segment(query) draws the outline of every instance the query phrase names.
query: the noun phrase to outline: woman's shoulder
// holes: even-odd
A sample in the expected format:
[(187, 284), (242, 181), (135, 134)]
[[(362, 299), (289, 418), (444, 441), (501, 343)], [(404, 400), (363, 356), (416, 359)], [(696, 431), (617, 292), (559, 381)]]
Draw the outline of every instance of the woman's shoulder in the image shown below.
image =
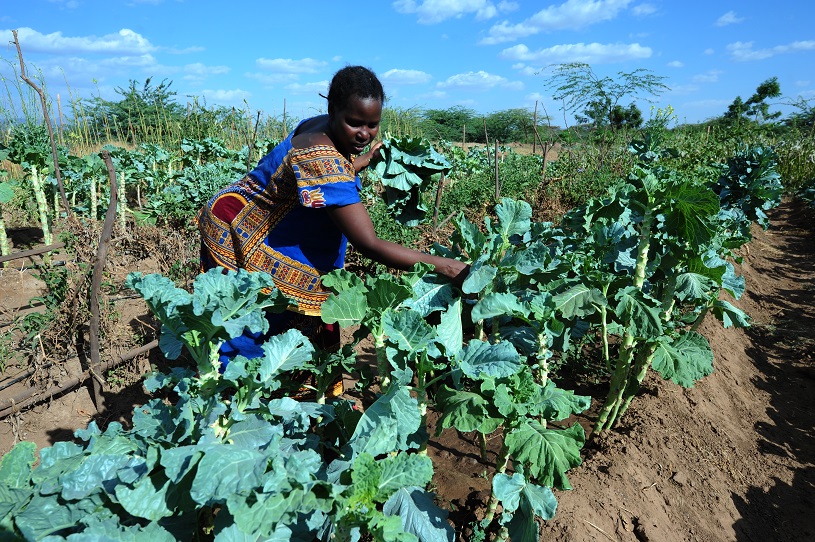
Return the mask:
[(292, 137), (291, 142), (293, 149), (306, 149), (317, 146), (333, 146), (332, 142), (326, 133), (328, 129), (328, 115), (321, 115), (303, 121), (298, 127)]

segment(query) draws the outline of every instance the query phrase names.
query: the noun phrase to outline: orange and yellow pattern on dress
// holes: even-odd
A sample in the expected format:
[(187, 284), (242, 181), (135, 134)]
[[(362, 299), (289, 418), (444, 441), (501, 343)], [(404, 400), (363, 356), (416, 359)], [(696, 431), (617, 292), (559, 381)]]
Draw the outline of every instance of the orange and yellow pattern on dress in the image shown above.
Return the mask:
[(315, 208), (322, 208), (326, 206), (325, 198), (321, 188), (315, 189), (302, 189), (300, 193), (301, 202), (304, 207)]

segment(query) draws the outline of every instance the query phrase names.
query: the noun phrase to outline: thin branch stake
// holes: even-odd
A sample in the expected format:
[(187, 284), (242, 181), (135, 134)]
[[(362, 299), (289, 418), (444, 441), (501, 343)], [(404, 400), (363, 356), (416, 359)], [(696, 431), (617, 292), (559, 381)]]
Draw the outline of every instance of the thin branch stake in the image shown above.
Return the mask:
[[(89, 337), (91, 360), (90, 373), (102, 374), (99, 344), (99, 325), (100, 315), (98, 298), (111, 237), (112, 230), (115, 222), (118, 197), (118, 189), (115, 169), (108, 151), (102, 150), (100, 154), (107, 168), (110, 182), (110, 199), (103, 226), (96, 258), (94, 265), (90, 294), (89, 305), (91, 316), (89, 324)], [(102, 413), (106, 409), (102, 392), (102, 385), (95, 379), (93, 385), (94, 400), (98, 412)]]
[(17, 34), (17, 30), (12, 30), (13, 38), (17, 51), (20, 64), (20, 75), (23, 80), (36, 91), (40, 98), (41, 104), (43, 111), (43, 117), (48, 130), (54, 165), (54, 172), (60, 194), (60, 199), (66, 215), (70, 215), (71, 212), (61, 177), (58, 160), (58, 155), (54, 137), (54, 131), (51, 123), (44, 91), (31, 80), (26, 74), (25, 66)]

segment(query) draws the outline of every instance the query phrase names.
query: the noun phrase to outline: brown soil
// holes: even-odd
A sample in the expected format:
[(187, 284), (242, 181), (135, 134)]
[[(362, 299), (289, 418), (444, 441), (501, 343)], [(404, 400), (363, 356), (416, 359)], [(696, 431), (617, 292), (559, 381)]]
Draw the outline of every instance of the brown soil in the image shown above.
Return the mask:
[[(815, 439), (811, 438), (815, 420), (815, 365), (815, 234), (812, 214), (795, 204), (787, 202), (771, 214), (773, 226), (769, 231), (754, 230), (755, 240), (742, 253), (744, 260), (739, 270), (747, 279), (747, 293), (734, 303), (753, 317), (753, 326), (746, 330), (725, 329), (710, 317), (701, 328), (712, 344), (716, 359), (714, 373), (691, 389), (682, 389), (651, 374), (618, 428), (586, 444), (583, 465), (570, 472), (572, 491), (556, 493), (560, 506), (554, 519), (542, 525), (542, 540), (583, 541), (815, 541)], [(429, 452), (436, 466), (435, 490), (459, 530), (482, 513), (489, 493), (488, 477), (494, 466), (482, 463), (475, 436), (448, 430), (430, 443)], [(42, 447), (70, 437), (71, 432), (96, 416), (87, 389), (83, 389), (4, 419), (0, 425), (0, 454), (20, 439), (32, 440)], [(0, 299), (5, 313), (28, 304), (28, 288), (36, 287), (29, 277), (5, 271), (0, 278)], [(108, 403), (116, 406), (114, 419), (145, 398), (139, 385), (134, 382), (109, 395)], [(134, 305), (121, 317), (124, 325), (146, 317), (146, 310)], [(578, 420), (588, 432), (595, 420), (591, 412)], [(133, 374), (147, 367), (144, 361), (132, 365)], [(603, 387), (596, 387), (593, 395), (602, 398)]]

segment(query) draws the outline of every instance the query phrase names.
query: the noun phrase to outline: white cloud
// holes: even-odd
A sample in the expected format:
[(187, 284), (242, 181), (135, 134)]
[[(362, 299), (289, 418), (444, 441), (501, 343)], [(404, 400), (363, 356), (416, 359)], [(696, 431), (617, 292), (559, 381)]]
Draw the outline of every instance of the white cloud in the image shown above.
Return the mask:
[(671, 86), (670, 90), (665, 94), (672, 95), (686, 95), (695, 93), (699, 91), (700, 87), (694, 84), (689, 84), (687, 85), (677, 85)]
[(718, 82), (720, 76), (723, 72), (719, 70), (710, 70), (702, 74), (698, 74), (692, 77), (692, 81), (696, 83), (713, 83)]
[(80, 6), (80, 3), (76, 0), (49, 0), (50, 3), (60, 4), (66, 8), (70, 9), (74, 9)]
[(437, 90), (417, 95), (417, 99), (424, 99), (437, 100), (446, 98), (449, 95), (444, 91)]
[(297, 59), (290, 59), (278, 58), (274, 59), (258, 58), (255, 63), (261, 68), (268, 71), (276, 73), (299, 74), (308, 74), (317, 73), (328, 64), (325, 62), (309, 58)]
[(815, 50), (815, 40), (810, 40), (806, 41), (797, 41), (784, 45), (779, 45), (769, 48), (753, 50), (753, 42), (737, 42), (727, 45), (727, 49), (730, 53), (733, 59), (737, 61), (750, 61), (767, 59), (780, 54)]
[(714, 49), (712, 48), (708, 48), (703, 51), (703, 54), (707, 55), (711, 55), (715, 53)]
[[(141, 35), (129, 29), (123, 29), (116, 33), (109, 34), (99, 37), (93, 35), (78, 37), (66, 37), (60, 32), (44, 34), (28, 27), (18, 28), (18, 39), (24, 52), (41, 52), (57, 54), (94, 53), (106, 53), (134, 55), (155, 52), (158, 48)], [(11, 30), (0, 30), (0, 41), (5, 42), (13, 41), (13, 35)]]
[(192, 63), (184, 66), (183, 70), (186, 74), (204, 77), (211, 75), (218, 75), (228, 73), (231, 69), (227, 66), (208, 66), (202, 63)]
[(810, 85), (812, 83), (808, 80), (798, 80), (793, 84), (798, 87), (805, 87)]
[(201, 94), (209, 101), (220, 103), (237, 104), (249, 99), (252, 95), (249, 91), (245, 91), (240, 89), (226, 90), (221, 89), (219, 90), (206, 89), (201, 91)]
[(630, 4), (632, 0), (568, 0), (560, 5), (547, 7), (521, 23), (511, 24), (506, 20), (493, 26), (489, 31), (489, 36), (481, 40), (481, 44), (495, 44), (516, 40), (543, 32), (559, 30), (574, 30), (581, 29), (596, 23), (613, 19)]
[(297, 83), (293, 83), (286, 86), (285, 89), (295, 94), (312, 94), (317, 95), (318, 93), (327, 94), (330, 81), (326, 80), (324, 81), (303, 84)]
[(381, 76), (382, 80), (390, 84), (403, 85), (421, 84), (428, 83), (433, 77), (429, 74), (420, 70), (404, 69), (390, 69)]
[(509, 60), (540, 63), (545, 64), (571, 62), (583, 62), (591, 64), (597, 64), (626, 61), (636, 59), (650, 58), (652, 54), (652, 49), (636, 44), (622, 44), (578, 43), (558, 45), (532, 52), (526, 45), (520, 44), (509, 48), (502, 51), (499, 56)]
[(257, 81), (267, 86), (272, 86), (293, 83), (300, 77), (297, 74), (279, 73), (247, 72), (243, 76)]
[(226, 66), (208, 66), (202, 63), (192, 63), (184, 66), (182, 70), (184, 74), (184, 79), (190, 81), (201, 81), (212, 75), (220, 75), (229, 73), (230, 68)]
[(496, 4), (489, 0), (423, 0), (419, 2), (412, 0), (397, 0), (391, 4), (397, 12), (405, 14), (417, 14), (419, 24), (435, 24), (451, 18), (459, 18), (473, 13), (478, 21), (493, 18), (500, 12), (512, 11), (518, 8), (517, 3), (503, 1)]
[(675, 68), (680, 68), (684, 67), (684, 63), (680, 61), (676, 60), (669, 62), (666, 64), (668, 67)]
[(632, 10), (633, 14), (637, 16), (645, 16), (650, 15), (657, 12), (657, 7), (652, 4), (647, 3), (643, 3), (633, 7)]
[(738, 17), (734, 11), (729, 11), (720, 17), (716, 20), (715, 25), (720, 27), (739, 23), (745, 20), (743, 17)]
[(457, 89), (480, 90), (485, 91), (497, 87), (505, 88), (511, 90), (518, 90), (522, 89), (522, 85), (517, 82), (511, 82), (502, 76), (491, 74), (482, 70), (477, 72), (468, 72), (454, 75), (442, 82), (437, 83), (437, 88)]

